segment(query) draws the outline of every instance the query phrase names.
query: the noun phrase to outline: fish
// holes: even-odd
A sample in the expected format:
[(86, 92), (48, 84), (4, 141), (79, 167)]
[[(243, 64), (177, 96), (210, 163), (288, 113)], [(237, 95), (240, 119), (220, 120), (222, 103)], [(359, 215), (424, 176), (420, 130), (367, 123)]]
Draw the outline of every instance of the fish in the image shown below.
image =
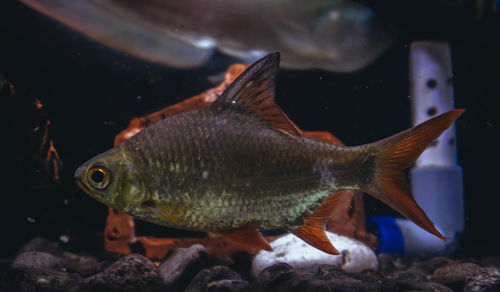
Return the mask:
[(198, 109), (174, 115), (149, 126), (122, 143), (82, 164), (76, 171), (74, 176), (78, 186), (97, 201), (140, 219), (171, 228), (217, 233), (236, 243), (265, 250), (273, 250), (258, 229), (285, 229), (314, 247), (330, 254), (340, 254), (325, 235), (325, 226), (330, 214), (336, 207), (340, 192), (346, 190), (362, 190), (385, 203), (435, 236), (445, 239), (415, 201), (402, 170), (410, 166), (426, 148), (463, 113), (463, 109), (452, 110), (392, 136), (372, 143), (356, 146), (340, 146), (305, 137), (275, 102), (275, 81), (279, 68), (280, 53), (272, 53), (249, 66), (213, 103)]
[(313, 1), (291, 0), (185, 0), (181, 1), (165, 0), (132, 1), (124, 0), (20, 0), (26, 5), (56, 20), (94, 40), (107, 46), (151, 62), (179, 68), (193, 68), (201, 66), (207, 62), (216, 51), (237, 58), (246, 63), (251, 63), (271, 52), (278, 51), (282, 52), (283, 66), (292, 69), (307, 69), (314, 68), (338, 72), (351, 72), (359, 70), (371, 63), (393, 43), (395, 32), (388, 26), (382, 24), (370, 8), (358, 2), (346, 0), (317, 0)]

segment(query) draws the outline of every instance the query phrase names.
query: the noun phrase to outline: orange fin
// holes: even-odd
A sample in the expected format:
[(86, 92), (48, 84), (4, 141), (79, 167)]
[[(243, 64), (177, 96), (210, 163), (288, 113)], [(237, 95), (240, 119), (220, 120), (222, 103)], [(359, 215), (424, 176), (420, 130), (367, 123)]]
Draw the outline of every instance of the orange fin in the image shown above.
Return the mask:
[(278, 70), (280, 56), (279, 53), (273, 53), (266, 56), (252, 64), (225, 90), (223, 94), (214, 101), (211, 106), (215, 108), (227, 108), (255, 114), (269, 123), (272, 128), (283, 131), (294, 136), (300, 136), (300, 131), (281, 110), (275, 102), (275, 81)]
[(445, 239), (424, 212), (417, 204), (412, 194), (402, 170), (408, 167), (415, 161), (431, 142), (441, 135), (465, 110), (460, 109), (447, 112), (407, 130), (390, 137), (371, 144), (377, 148), (376, 167), (373, 182), (370, 186), (362, 190), (377, 198), (396, 210), (422, 228), (442, 239)]
[(332, 195), (324, 199), (321, 205), (310, 215), (306, 219), (301, 227), (291, 232), (312, 246), (326, 253), (334, 255), (340, 254), (338, 250), (332, 245), (325, 232), (326, 224), (332, 211), (336, 206), (340, 200), (341, 196), (339, 193), (335, 195)]
[(262, 235), (255, 227), (242, 227), (238, 228), (222, 232), (221, 231), (221, 235), (231, 241), (241, 245), (264, 250), (270, 251), (274, 250)]

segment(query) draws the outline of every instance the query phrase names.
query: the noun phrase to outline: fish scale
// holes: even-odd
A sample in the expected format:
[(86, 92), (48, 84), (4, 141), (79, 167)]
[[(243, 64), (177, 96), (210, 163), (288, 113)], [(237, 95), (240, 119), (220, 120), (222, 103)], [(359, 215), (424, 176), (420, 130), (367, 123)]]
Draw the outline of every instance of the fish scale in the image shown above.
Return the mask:
[[(279, 218), (287, 218), (285, 222), (292, 222), (317, 201), (329, 193), (323, 192), (320, 196), (315, 189), (318, 182), (318, 176), (312, 173), (313, 165), (320, 162), (322, 147), (325, 156), (333, 146), (304, 138), (300, 140), (279, 132), (271, 131), (262, 123), (260, 128), (252, 124), (234, 125), (240, 127), (238, 132), (231, 131), (226, 128), (209, 127), (218, 124), (221, 120), (230, 121), (231, 125), (239, 122), (231, 120), (233, 115), (221, 116), (208, 109), (182, 114), (174, 121), (151, 126), (150, 131), (145, 131), (131, 138), (132, 142), (126, 144), (131, 152), (140, 143), (142, 153), (156, 161), (166, 157), (172, 157), (172, 162), (162, 161), (177, 166), (168, 175), (169, 179), (153, 174), (147, 174), (154, 180), (149, 184), (156, 189), (150, 190), (161, 194), (159, 199), (170, 202), (187, 192), (192, 199), (189, 207), (192, 218), (196, 218), (196, 222), (188, 221), (188, 227), (204, 229), (214, 226), (214, 220), (222, 220), (225, 225), (217, 227), (223, 229), (257, 221), (267, 228), (288, 227), (284, 224), (278, 224), (273, 220), (262, 220), (266, 218), (273, 218), (277, 210), (281, 210)], [(220, 197), (229, 204), (222, 206), (221, 215), (211, 217), (212, 210), (207, 208), (214, 196)], [(260, 204), (247, 209), (245, 214), (240, 206), (244, 197), (256, 197)], [(188, 173), (177, 171), (184, 165), (196, 165), (200, 160), (205, 162), (205, 167), (190, 167)], [(156, 145), (163, 145), (178, 156), (165, 155)], [(298, 197), (307, 197), (311, 192), (310, 199), (306, 199), (302, 208), (295, 206)], [(198, 188), (202, 181), (204, 171), (208, 172), (208, 180), (204, 188)], [(142, 165), (137, 167), (156, 171), (154, 166), (147, 165), (148, 160)], [(246, 219), (230, 220), (235, 211)], [(188, 146), (193, 139), (199, 141), (194, 148)], [(258, 170), (252, 161), (258, 161), (261, 166)], [(293, 158), (298, 156), (307, 157), (304, 161)], [(224, 173), (220, 171), (230, 170), (233, 174)], [(198, 129), (202, 126), (206, 128), (202, 133)], [(290, 191), (282, 191), (288, 184)], [(286, 196), (275, 196), (281, 193)], [(222, 136), (226, 139), (217, 139)]]

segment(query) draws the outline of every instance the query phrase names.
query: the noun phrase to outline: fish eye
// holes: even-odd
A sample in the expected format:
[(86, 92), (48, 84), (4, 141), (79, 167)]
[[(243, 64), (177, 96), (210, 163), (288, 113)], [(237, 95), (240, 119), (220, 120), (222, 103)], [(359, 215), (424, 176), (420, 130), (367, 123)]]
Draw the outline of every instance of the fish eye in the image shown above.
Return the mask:
[(110, 180), (110, 174), (107, 168), (106, 168), (102, 166), (97, 166), (99, 167), (94, 167), (89, 170), (88, 175), (88, 179), (91, 185), (97, 189), (101, 190), (106, 188), (109, 184)]

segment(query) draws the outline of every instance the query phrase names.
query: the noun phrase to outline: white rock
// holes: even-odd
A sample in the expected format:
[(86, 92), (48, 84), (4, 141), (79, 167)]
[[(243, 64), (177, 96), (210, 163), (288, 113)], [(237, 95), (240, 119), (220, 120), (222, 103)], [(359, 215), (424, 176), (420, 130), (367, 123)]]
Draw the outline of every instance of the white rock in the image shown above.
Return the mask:
[(359, 272), (366, 269), (377, 269), (378, 265), (378, 261), (377, 257), (372, 249), (363, 243), (354, 239), (329, 232), (326, 232), (329, 239), (337, 250), (340, 252), (340, 255), (331, 255), (323, 252), (311, 246), (292, 234), (289, 234), (276, 240), (271, 243), (273, 250), (272, 252), (264, 251), (259, 252), (254, 259), (252, 265), (252, 272), (254, 277), (257, 277), (262, 270), (277, 263), (286, 263), (297, 269), (306, 269), (316, 264), (323, 264), (334, 265), (348, 272)]

